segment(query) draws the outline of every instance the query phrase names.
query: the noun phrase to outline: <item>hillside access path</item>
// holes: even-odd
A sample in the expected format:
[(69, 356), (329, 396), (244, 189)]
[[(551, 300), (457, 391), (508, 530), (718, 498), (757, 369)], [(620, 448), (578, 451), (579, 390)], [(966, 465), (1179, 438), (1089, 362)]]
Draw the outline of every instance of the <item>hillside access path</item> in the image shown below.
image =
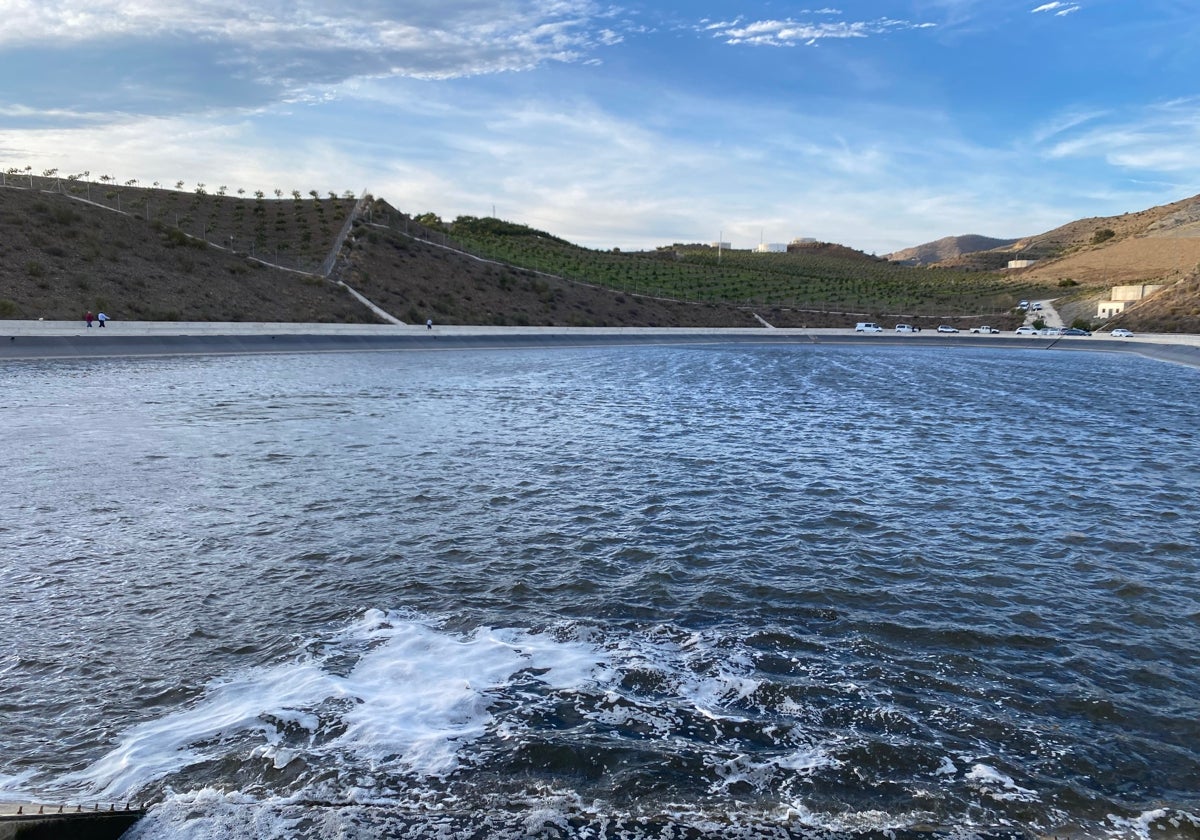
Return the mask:
[[(1053, 299), (1030, 301), (1030, 307), (1026, 311), (1025, 324), (1031, 324), (1038, 319), (1042, 320), (1047, 327), (1056, 328), (1061, 328), (1065, 326), (1060, 313), (1053, 307)], [(1036, 305), (1042, 306), (1041, 310), (1034, 310)]]

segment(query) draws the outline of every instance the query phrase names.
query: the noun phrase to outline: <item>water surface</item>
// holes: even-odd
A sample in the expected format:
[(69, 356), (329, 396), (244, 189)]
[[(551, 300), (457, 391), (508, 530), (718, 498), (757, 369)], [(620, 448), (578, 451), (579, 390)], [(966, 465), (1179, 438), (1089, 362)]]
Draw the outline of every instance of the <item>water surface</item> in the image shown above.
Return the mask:
[(961, 837), (997, 829), (1096, 837), (1200, 837), (1200, 513), (1195, 369), (1100, 354), (903, 348), (710, 346), (383, 353), (17, 363), (0, 366), (4, 388), (0, 570), (9, 643), (0, 656), (0, 795), (155, 803), (134, 838), (416, 836), (849, 836), (938, 825)]

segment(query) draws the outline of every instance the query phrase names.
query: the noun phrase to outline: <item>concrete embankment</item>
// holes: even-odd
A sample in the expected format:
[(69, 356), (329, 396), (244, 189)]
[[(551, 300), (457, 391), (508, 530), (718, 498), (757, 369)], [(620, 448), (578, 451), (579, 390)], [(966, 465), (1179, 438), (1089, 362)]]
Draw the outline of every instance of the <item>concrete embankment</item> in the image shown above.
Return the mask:
[(0, 803), (0, 840), (92, 840), (117, 840), (145, 814), (144, 809), (140, 808), (110, 806), (102, 809), (99, 805), (92, 807), (55, 807), (23, 803)]
[(921, 333), (911, 334), (858, 334), (851, 329), (687, 328), (605, 328), (442, 326), (322, 324), (159, 322), (110, 322), (106, 328), (86, 328), (78, 322), (0, 321), (0, 359), (64, 359), (281, 353), (391, 351), (604, 346), (642, 344), (685, 345), (719, 344), (901, 346), (1131, 352), (1152, 358), (1200, 367), (1200, 336), (1157, 335), (1118, 340), (1107, 336), (1063, 337)]

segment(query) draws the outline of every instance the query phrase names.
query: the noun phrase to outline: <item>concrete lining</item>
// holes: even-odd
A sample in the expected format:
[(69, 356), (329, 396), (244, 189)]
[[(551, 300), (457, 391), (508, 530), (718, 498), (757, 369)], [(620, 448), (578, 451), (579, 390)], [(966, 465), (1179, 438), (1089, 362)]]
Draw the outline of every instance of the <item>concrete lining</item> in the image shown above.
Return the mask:
[(1153, 359), (1200, 367), (1200, 335), (1156, 335), (1117, 340), (1107, 336), (1069, 337), (921, 333), (907, 334), (858, 334), (851, 329), (659, 328), (435, 326), (432, 330), (422, 325), (243, 323), (157, 322), (110, 322), (106, 328), (87, 328), (78, 322), (0, 321), (0, 360), (69, 359), (282, 353), (397, 351), (605, 346), (640, 344), (693, 345), (730, 343), (784, 345), (866, 345), (1047, 350), (1092, 350), (1133, 353)]
[(69, 808), (33, 805), (28, 803), (4, 803), (0, 808), (0, 840), (62, 840), (67, 837), (73, 840), (117, 840), (145, 814), (144, 808), (118, 808), (114, 806), (101, 810), (99, 805), (87, 810), (81, 806)]

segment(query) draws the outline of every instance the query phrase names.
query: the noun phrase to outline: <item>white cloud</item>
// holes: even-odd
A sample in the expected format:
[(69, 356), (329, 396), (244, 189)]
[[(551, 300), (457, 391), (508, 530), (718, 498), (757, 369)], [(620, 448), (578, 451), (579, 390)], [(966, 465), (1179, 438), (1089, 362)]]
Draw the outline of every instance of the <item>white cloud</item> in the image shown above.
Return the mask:
[(1082, 8), (1079, 4), (1061, 2), (1054, 0), (1054, 2), (1050, 2), (1037, 7), (1030, 11), (1034, 14), (1048, 12), (1053, 12), (1055, 16), (1062, 17), (1078, 11)]
[[(1194, 181), (1200, 178), (1200, 99), (1179, 99), (1130, 112), (1087, 115), (1088, 119), (1064, 118), (1061, 128), (1044, 139), (1057, 138), (1044, 152), (1048, 158), (1056, 160), (1102, 160), (1115, 167), (1152, 172), (1179, 173)], [(1073, 133), (1075, 127), (1082, 128), (1086, 124), (1088, 129)]]
[[(791, 18), (780, 20), (760, 20), (742, 24), (741, 19), (729, 22), (707, 22), (702, 27), (702, 31), (710, 32), (732, 45), (745, 44), (760, 46), (793, 46), (797, 44), (814, 45), (825, 39), (865, 38), (895, 31), (930, 28), (936, 25), (884, 18), (870, 21), (801, 21)], [(836, 10), (824, 9), (819, 14), (835, 14)]]
[(225, 62), (254, 69), (260, 78), (293, 83), (359, 75), (400, 75), (421, 78), (449, 78), (531, 68), (550, 61), (582, 61), (599, 48), (621, 42), (612, 10), (591, 0), (410, 0), (404, 3), (364, 0), (349, 7), (339, 0), (314, 0), (301, 4), (272, 0), (14, 0), (6, 4), (5, 25), (0, 31), (0, 47), (36, 45), (61, 48), (74, 44), (183, 38), (196, 47), (219, 49)]

